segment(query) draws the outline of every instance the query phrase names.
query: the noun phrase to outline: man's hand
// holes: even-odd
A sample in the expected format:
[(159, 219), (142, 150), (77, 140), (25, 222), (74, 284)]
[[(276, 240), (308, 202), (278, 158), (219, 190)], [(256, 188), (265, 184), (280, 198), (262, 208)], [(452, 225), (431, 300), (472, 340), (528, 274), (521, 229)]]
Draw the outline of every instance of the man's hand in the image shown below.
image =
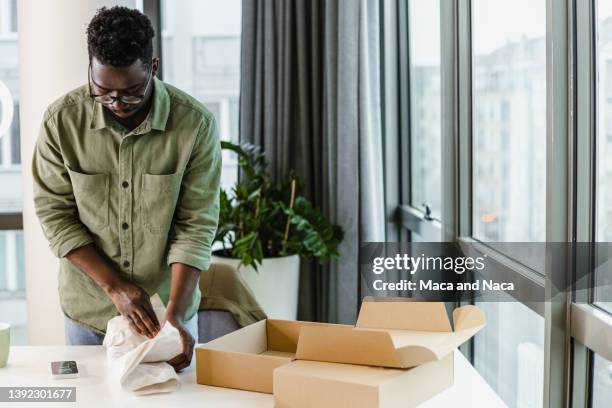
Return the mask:
[(195, 344), (195, 340), (186, 328), (182, 319), (176, 316), (166, 316), (167, 321), (175, 327), (179, 332), (182, 345), (182, 352), (167, 362), (169, 364), (173, 366), (176, 372), (178, 372), (188, 367), (191, 363)]
[(171, 269), (172, 279), (169, 299), (166, 310), (166, 320), (179, 330), (182, 346), (182, 352), (167, 362), (174, 367), (177, 372), (189, 366), (191, 362), (195, 344), (195, 340), (185, 327), (184, 320), (187, 307), (199, 278), (200, 272), (198, 269), (182, 263), (171, 263)]
[(110, 264), (100, 250), (92, 243), (72, 250), (66, 256), (69, 261), (90, 277), (100, 286), (115, 305), (118, 310), (129, 322), (132, 328), (138, 333), (151, 338), (155, 336), (160, 330), (160, 325), (152, 308), (148, 294), (140, 287), (121, 278), (117, 272)]
[(125, 281), (121, 281), (112, 287), (107, 291), (108, 295), (115, 305), (118, 310), (128, 321), (132, 329), (144, 336), (151, 338), (155, 337), (161, 328), (150, 301), (149, 295), (138, 285)]

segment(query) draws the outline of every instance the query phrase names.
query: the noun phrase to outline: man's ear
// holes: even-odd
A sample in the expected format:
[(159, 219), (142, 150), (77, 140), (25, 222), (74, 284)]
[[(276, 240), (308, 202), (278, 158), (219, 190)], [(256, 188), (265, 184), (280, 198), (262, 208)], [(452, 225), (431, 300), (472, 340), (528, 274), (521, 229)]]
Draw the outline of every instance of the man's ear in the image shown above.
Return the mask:
[(158, 57), (154, 57), (152, 60), (152, 75), (156, 77), (159, 69), (159, 61), (160, 61)]

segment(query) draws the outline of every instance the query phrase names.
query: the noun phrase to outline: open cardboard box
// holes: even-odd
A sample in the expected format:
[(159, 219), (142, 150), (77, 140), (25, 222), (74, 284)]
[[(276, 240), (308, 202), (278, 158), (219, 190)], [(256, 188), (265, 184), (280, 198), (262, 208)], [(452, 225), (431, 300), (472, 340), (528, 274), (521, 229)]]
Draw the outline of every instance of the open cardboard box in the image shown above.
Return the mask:
[(197, 383), (270, 393), (274, 391), (275, 407), (331, 407), (382, 408), (414, 406), (451, 386), (454, 380), (454, 349), (478, 332), (485, 324), (484, 314), (476, 306), (463, 306), (452, 311), (454, 328), (452, 328), (443, 302), (417, 302), (406, 299), (399, 300), (366, 298), (362, 304), (356, 326), (276, 320), (264, 320), (197, 347), (196, 352)]
[(274, 387), (275, 407), (305, 408), (309, 407), (394, 408), (415, 406), (451, 386), (454, 380), (454, 349), (470, 338), (485, 325), (484, 313), (476, 306), (465, 306), (453, 310), (454, 331), (450, 324), (444, 303), (367, 298), (362, 304), (356, 327), (328, 325), (301, 328), (296, 356), (297, 360), (274, 371)]
[(258, 322), (196, 347), (195, 351), (196, 361), (196, 381), (200, 384), (217, 386), (269, 393), (273, 392), (273, 370), (294, 360), (300, 329), (304, 327), (322, 325), (322, 323), (267, 319)]

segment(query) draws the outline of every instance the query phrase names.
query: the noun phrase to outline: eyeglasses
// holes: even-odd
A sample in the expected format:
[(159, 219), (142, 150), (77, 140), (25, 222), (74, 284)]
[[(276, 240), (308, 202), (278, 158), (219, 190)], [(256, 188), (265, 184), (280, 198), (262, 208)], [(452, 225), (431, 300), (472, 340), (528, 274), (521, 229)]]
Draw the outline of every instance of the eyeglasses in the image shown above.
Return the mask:
[[(147, 78), (146, 85), (144, 92), (140, 95), (132, 95), (128, 94), (115, 96), (111, 96), (109, 93), (103, 94), (93, 94), (91, 83), (93, 80), (91, 77), (91, 64), (90, 62), (88, 72), (88, 81), (89, 91), (90, 95), (95, 101), (104, 105), (110, 105), (117, 101), (130, 105), (135, 105), (141, 103), (145, 96), (148, 90), (152, 75), (152, 64)], [(141, 85), (138, 87), (142, 87), (142, 83)]]

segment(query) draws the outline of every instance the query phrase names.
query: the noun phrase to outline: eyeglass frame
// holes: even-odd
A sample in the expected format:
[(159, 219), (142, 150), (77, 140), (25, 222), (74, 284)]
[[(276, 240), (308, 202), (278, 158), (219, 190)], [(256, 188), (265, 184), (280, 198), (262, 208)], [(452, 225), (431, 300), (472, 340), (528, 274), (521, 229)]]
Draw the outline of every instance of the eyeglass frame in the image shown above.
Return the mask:
[[(146, 96), (151, 81), (153, 69), (152, 63), (149, 71), (145, 89), (142, 95), (132, 95), (128, 94), (126, 95), (110, 96), (109, 94), (110, 92), (103, 94), (94, 94), (92, 91), (92, 82), (97, 86), (98, 86), (93, 80), (91, 73), (92, 69), (91, 61), (90, 60), (88, 70), (88, 84), (90, 97), (95, 101), (103, 105), (110, 105), (118, 101), (119, 101), (128, 105), (136, 105), (142, 102)], [(110, 102), (103, 102), (98, 98), (105, 97), (110, 98)], [(125, 97), (136, 98), (136, 101), (132, 102), (127, 101), (124, 99)], [(138, 86), (142, 87), (142, 83)]]

